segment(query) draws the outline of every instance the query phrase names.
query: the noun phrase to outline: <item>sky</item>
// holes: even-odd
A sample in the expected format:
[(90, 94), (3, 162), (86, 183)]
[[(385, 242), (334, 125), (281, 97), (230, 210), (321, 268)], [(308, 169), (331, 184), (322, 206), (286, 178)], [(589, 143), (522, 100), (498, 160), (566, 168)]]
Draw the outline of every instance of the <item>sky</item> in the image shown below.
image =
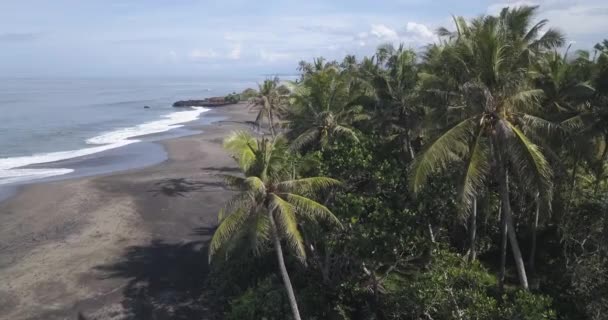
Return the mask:
[(563, 31), (576, 49), (590, 48), (608, 35), (608, 0), (488, 0), (468, 1), (380, 0), (372, 1), (350, 0), (259, 0), (255, 1), (233, 0), (19, 0), (2, 0), (0, 4), (0, 77), (23, 76), (195, 76), (203, 75), (252, 76), (295, 73), (298, 61), (321, 56), (331, 59), (340, 59), (346, 54), (371, 55), (379, 44), (389, 42), (420, 50), (427, 44), (437, 41), (434, 31), (441, 26), (452, 28), (451, 15), (469, 17), (496, 13), (504, 6), (540, 5), (539, 18), (549, 19), (550, 25)]

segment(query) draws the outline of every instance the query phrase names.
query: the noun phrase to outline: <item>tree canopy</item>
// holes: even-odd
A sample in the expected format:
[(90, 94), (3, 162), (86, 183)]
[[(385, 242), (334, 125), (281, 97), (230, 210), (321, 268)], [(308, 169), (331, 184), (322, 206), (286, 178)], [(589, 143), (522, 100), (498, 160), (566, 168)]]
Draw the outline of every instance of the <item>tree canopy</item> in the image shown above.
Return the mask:
[[(561, 31), (547, 27), (549, 22), (537, 16), (538, 7), (523, 6), (471, 19), (455, 16), (451, 26), (437, 29), (438, 41), (419, 51), (389, 44), (380, 46), (372, 57), (347, 56), (340, 62), (320, 58), (298, 64), (299, 79), (278, 90), (278, 79), (264, 82), (254, 103), (261, 118), (270, 119), (257, 137), (241, 132), (229, 137), (224, 144), (242, 168), (242, 175), (226, 177), (229, 185), (239, 191), (220, 216), (220, 226), (211, 244), (211, 253), (228, 253), (232, 259), (215, 263), (212, 286), (217, 293), (217, 305), (227, 319), (290, 319), (295, 300), (303, 319), (606, 319), (608, 308), (608, 39), (585, 51), (571, 52)], [(290, 248), (284, 255), (282, 278), (277, 276), (276, 267), (265, 262), (282, 244)], [(234, 255), (229, 252), (245, 243), (256, 250)]]

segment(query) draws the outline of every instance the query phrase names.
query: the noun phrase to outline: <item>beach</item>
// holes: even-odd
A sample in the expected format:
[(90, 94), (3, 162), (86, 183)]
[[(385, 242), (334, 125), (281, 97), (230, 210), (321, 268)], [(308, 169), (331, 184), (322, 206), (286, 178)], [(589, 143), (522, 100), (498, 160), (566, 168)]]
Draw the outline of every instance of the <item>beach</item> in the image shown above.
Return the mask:
[(217, 174), (238, 172), (235, 163), (222, 147), (222, 141), (232, 131), (241, 129), (248, 130), (254, 116), (242, 103), (214, 109), (208, 113), (224, 119), (210, 124), (187, 128), (203, 132), (156, 142), (163, 146), (167, 154), (167, 160), (152, 166), (96, 176), (27, 185), (0, 205), (0, 319), (107, 319), (206, 319), (210, 316), (204, 300), (205, 292), (204, 283), (208, 267), (206, 246), (217, 223), (217, 212), (232, 195)]

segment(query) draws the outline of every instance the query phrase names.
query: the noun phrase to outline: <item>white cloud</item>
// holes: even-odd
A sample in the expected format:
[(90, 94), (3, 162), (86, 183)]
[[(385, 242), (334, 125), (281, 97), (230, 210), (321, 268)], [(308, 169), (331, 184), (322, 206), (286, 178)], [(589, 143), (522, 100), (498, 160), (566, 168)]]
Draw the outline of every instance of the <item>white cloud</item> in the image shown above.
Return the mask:
[(568, 36), (574, 37), (605, 34), (608, 32), (608, 1), (602, 0), (516, 0), (497, 2), (489, 6), (487, 12), (489, 14), (498, 14), (503, 7), (518, 7), (526, 5), (531, 6), (539, 5), (537, 19), (548, 19), (550, 27), (555, 27), (567, 33)]
[(277, 52), (269, 51), (263, 49), (259, 51), (259, 55), (261, 59), (267, 62), (275, 62), (283, 60), (291, 59), (291, 55), (288, 53)]
[(237, 60), (241, 58), (242, 47), (240, 43), (238, 45), (237, 43), (229, 53), (228, 56), (230, 59)]
[(408, 22), (406, 26), (406, 30), (407, 32), (412, 34), (417, 37), (428, 40), (428, 41), (432, 41), (435, 37), (434, 33), (425, 25), (414, 22)]
[(382, 24), (372, 24), (370, 33), (380, 39), (393, 41), (398, 39), (399, 38), (398, 33), (394, 30)]
[(372, 24), (370, 32), (358, 32), (350, 39), (360, 47), (373, 47), (383, 43), (390, 42), (394, 44), (403, 43), (412, 46), (424, 45), (432, 42), (436, 40), (435, 34), (427, 25), (411, 21), (409, 21), (399, 32), (392, 28), (382, 24)]
[(218, 55), (214, 50), (210, 49), (194, 49), (188, 55), (190, 59), (195, 60), (202, 60), (214, 58), (218, 56)]
[(487, 12), (488, 14), (495, 15), (499, 13), (503, 8), (508, 7), (513, 7), (511, 8), (526, 6), (531, 6), (538, 5), (538, 3), (532, 1), (520, 0), (516, 0), (518, 1), (514, 1), (495, 3), (493, 4), (488, 7)]
[(365, 32), (361, 32), (357, 34), (357, 37), (361, 39), (364, 39), (368, 37), (369, 35), (369, 33)]

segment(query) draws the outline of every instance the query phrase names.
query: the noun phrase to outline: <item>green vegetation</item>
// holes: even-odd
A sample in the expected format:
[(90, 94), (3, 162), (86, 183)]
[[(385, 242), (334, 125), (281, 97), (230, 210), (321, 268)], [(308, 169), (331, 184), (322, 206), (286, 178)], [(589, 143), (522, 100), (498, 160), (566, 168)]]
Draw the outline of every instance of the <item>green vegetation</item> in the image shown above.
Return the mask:
[(241, 99), (240, 95), (234, 92), (224, 97), (224, 100), (229, 103), (238, 103)]
[(272, 137), (276, 136), (275, 128), (278, 123), (276, 123), (278, 116), (278, 114), (284, 110), (286, 99), (287, 98), (286, 93), (279, 89), (279, 79), (275, 77), (274, 79), (266, 80), (261, 84), (259, 85), (259, 89), (256, 96), (249, 99), (250, 103), (249, 107), (252, 109), (259, 109), (255, 121), (259, 128), (265, 118), (268, 122)]
[(258, 92), (253, 89), (249, 88), (242, 91), (244, 92), (238, 93), (234, 92), (224, 97), (225, 101), (231, 103), (237, 103), (241, 101), (247, 102), (254, 98), (258, 96)]
[[(452, 29), (439, 28), (439, 41), (420, 52), (383, 44), (372, 57), (346, 56), (342, 62), (319, 60), (299, 63), (300, 80), (280, 87), (278, 79), (266, 80), (251, 102), (259, 112), (256, 122), (270, 133), (259, 138), (237, 132), (224, 143), (241, 167), (244, 175), (225, 179), (239, 192), (220, 215), (220, 222), (209, 251), (230, 259), (214, 259), (210, 283), (215, 295), (217, 309), (226, 319), (301, 319), (344, 319), (607, 319), (608, 308), (608, 39), (589, 51), (570, 52), (560, 31), (545, 28), (547, 20), (535, 20), (536, 7), (522, 7), (470, 20), (455, 16)], [(283, 254), (282, 244), (291, 249)]]
[(246, 88), (240, 95), (240, 97), (242, 101), (247, 101), (252, 98), (257, 96), (258, 94), (258, 92), (254, 89), (250, 88)]

